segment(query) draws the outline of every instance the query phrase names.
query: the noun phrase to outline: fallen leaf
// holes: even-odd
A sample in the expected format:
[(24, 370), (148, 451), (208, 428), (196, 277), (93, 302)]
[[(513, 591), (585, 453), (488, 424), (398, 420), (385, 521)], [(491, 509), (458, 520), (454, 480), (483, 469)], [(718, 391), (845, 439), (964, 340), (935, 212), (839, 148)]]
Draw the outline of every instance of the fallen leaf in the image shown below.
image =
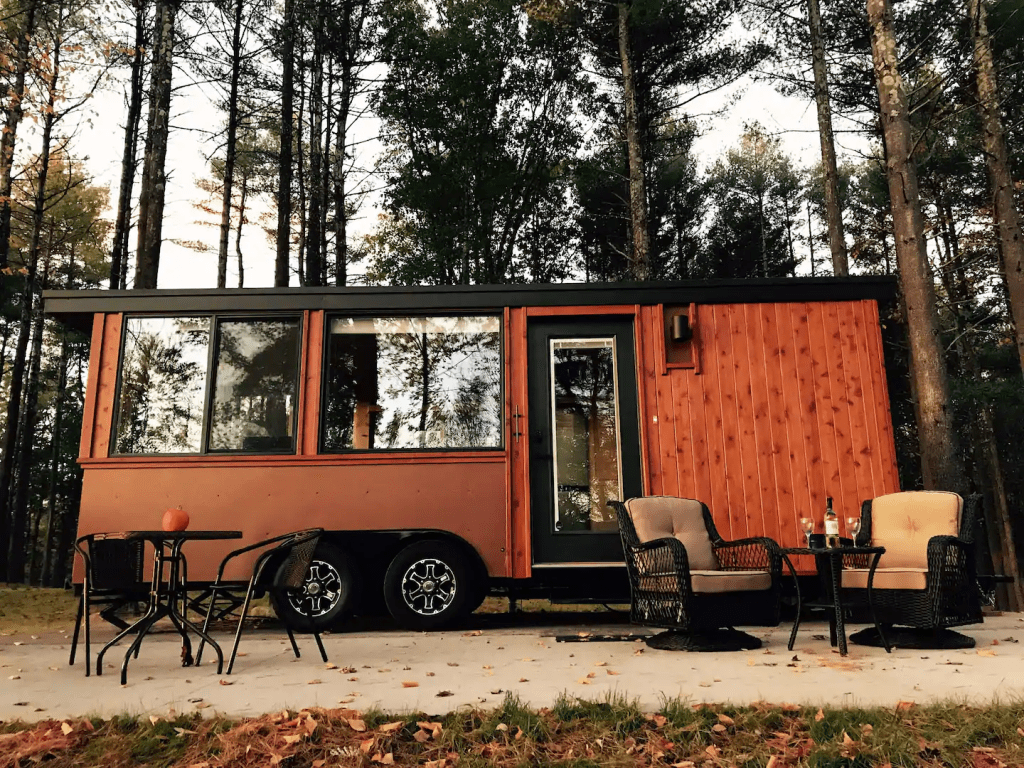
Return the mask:
[(861, 732), (863, 736), (873, 735), (873, 726), (870, 724), (865, 724), (861, 726)]
[(855, 743), (853, 739), (852, 739), (844, 729), (843, 734), (843, 743), (845, 746), (849, 746)]
[(351, 728), (355, 731), (359, 732), (363, 732), (366, 730), (366, 726), (365, 722), (361, 719), (351, 718), (353, 719), (347, 719), (346, 721)]
[(399, 729), (404, 725), (404, 721), (395, 721), (380, 726), (378, 730), (382, 733), (386, 733), (394, 731)]
[(775, 768), (778, 764), (778, 758), (776, 755), (772, 755), (769, 759), (766, 765), (766, 768)]
[(899, 701), (896, 706), (896, 711), (905, 711), (909, 710), (914, 707), (915, 702), (911, 701)]
[(381, 756), (379, 752), (371, 758), (371, 762), (377, 762), (384, 765), (390, 765), (394, 764), (393, 753), (389, 752)]
[(723, 733), (727, 731), (727, 727), (719, 723), (717, 723), (712, 726), (712, 730), (717, 733)]
[(17, 680), (21, 679), (20, 676), (21, 675), (13, 675), (8, 677), (11, 680)]
[(492, 669), (492, 665), (490, 665), (486, 664), (482, 666), (483, 669), (488, 670)]
[(443, 690), (434, 695), (437, 697), (449, 697), (454, 695), (453, 692), (447, 690)]
[(431, 677), (435, 676), (435, 673), (433, 672), (427, 672), (426, 675), (427, 677)]
[(312, 679), (314, 680), (310, 680), (306, 683), (309, 685), (317, 685), (322, 683), (323, 682), (319, 679)]
[(62, 733), (66, 736), (73, 732), (73, 727), (66, 721), (61, 724), (61, 729)]
[(492, 690), (489, 692), (493, 695), (498, 695), (504, 692), (504, 690), (500, 688)]
[(577, 683), (584, 685), (591, 685), (590, 680), (585, 677), (578, 680), (577, 679)]
[(329, 663), (325, 664), (325, 669), (329, 670), (333, 670), (338, 669), (338, 666), (332, 663)]
[(980, 656), (991, 657), (995, 657), (997, 654), (993, 651), (989, 649), (979, 649), (976, 654)]
[(293, 744), (298, 742), (302, 739), (301, 735), (286, 735), (282, 738), (286, 744)]
[(607, 662), (605, 661), (597, 661), (599, 662), (595, 662), (594, 666), (602, 667), (607, 666)]
[(463, 633), (464, 638), (465, 637), (472, 637), (479, 636), (482, 634), (481, 630), (474, 630), (474, 631)]
[(202, 703), (196, 705), (197, 710), (198, 709), (203, 709), (208, 708), (212, 705), (206, 702), (202, 702)]
[(452, 667), (457, 667), (460, 665), (456, 662), (447, 662), (447, 666)]
[(620, 675), (620, 673), (616, 671), (611, 669), (607, 669), (606, 671), (607, 675), (615, 676)]
[(12, 705), (14, 706), (28, 706), (29, 702), (25, 701), (27, 702), (16, 702)]
[(596, 677), (596, 673), (595, 672), (591, 672), (586, 675), (586, 676), (588, 679), (592, 679)]
[(735, 725), (735, 721), (730, 717), (724, 714), (719, 714), (718, 717), (719, 722), (724, 725), (729, 726)]
[(360, 742), (360, 750), (364, 753), (368, 753), (372, 747), (374, 743), (374, 739), (370, 738), (372, 739), (367, 739)]
[(422, 743), (429, 741), (431, 737), (429, 733), (422, 730), (420, 730), (415, 733), (413, 737), (417, 742)]
[(822, 709), (820, 707), (819, 709), (815, 716), (815, 722), (819, 722), (823, 720), (825, 716)]
[(419, 683), (415, 681), (402, 681), (402, 688), (412, 688), (419, 687)]
[(152, 725), (156, 725), (161, 719), (160, 717), (155, 715), (151, 715), (149, 719)]
[(234, 681), (224, 680), (226, 679), (219, 679), (219, 684), (223, 686), (229, 686), (234, 684)]

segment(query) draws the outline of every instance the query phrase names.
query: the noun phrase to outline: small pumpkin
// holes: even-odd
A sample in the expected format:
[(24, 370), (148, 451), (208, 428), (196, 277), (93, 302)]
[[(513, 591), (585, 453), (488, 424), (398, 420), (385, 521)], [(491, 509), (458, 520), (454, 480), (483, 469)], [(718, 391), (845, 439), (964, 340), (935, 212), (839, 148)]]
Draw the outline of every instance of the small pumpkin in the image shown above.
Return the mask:
[(169, 532), (176, 531), (183, 531), (188, 527), (190, 520), (188, 513), (180, 508), (168, 508), (163, 515), (162, 522), (162, 529)]

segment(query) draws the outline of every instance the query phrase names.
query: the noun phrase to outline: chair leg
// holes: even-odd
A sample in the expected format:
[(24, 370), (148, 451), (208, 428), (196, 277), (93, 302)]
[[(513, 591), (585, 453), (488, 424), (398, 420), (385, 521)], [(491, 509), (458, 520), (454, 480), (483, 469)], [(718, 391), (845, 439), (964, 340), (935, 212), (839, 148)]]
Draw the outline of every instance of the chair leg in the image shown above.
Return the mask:
[(255, 573), (247, 590), (232, 649), (226, 674), (230, 675), (233, 669), (233, 665), (235, 661), (240, 640), (243, 630), (244, 623), (249, 609), (257, 577)]
[[(204, 634), (208, 634), (209, 625), (212, 619), (219, 584), (215, 583), (211, 590), (210, 601), (202, 629)], [(205, 639), (201, 637), (200, 641), (194, 661), (194, 666), (200, 666), (202, 654), (205, 644)]]
[(323, 661), (327, 663), (328, 659), (320, 634), (316, 628), (315, 622), (312, 616), (312, 612), (311, 609), (307, 616), (309, 620), (308, 622), (311, 633), (313, 634)]
[(88, 575), (83, 584), (83, 617), (85, 624), (85, 649), (86, 677), (91, 675), (90, 663), (91, 655), (90, 611)]
[(84, 608), (84, 586), (83, 588), (83, 594), (78, 606), (72, 640), (69, 661), (69, 665), (73, 666), (75, 662), (77, 648), (83, 616)]

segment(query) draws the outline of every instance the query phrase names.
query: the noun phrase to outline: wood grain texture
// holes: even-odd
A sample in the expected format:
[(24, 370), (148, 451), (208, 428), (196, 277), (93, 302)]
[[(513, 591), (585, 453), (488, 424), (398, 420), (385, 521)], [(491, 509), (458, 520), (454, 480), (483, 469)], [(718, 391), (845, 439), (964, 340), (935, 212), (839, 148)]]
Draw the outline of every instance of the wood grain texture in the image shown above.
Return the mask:
[[(701, 336), (702, 374), (686, 369), (671, 369), (661, 376), (662, 361), (651, 357), (663, 328), (662, 314), (653, 307), (640, 312), (645, 348), (640, 379), (646, 401), (647, 486), (651, 493), (697, 498), (707, 503), (724, 538), (767, 535), (790, 547), (804, 542), (798, 519), (812, 516), (820, 532), (826, 496), (833, 496), (840, 517), (857, 514), (862, 500), (898, 489), (898, 484), (876, 304), (872, 301), (731, 305), (698, 305), (693, 324)], [(808, 561), (800, 570), (814, 569)]]
[(103, 458), (109, 455), (112, 425), (116, 409), (115, 398), (116, 394), (123, 314), (107, 314), (105, 320), (102, 346), (96, 390), (95, 411), (92, 440), (92, 457)]
[(99, 374), (102, 365), (103, 339), (106, 315), (97, 313), (93, 318), (93, 324), (91, 336), (90, 357), (87, 378), (87, 383), (83, 407), (83, 419), (80, 444), (79, 459), (87, 459), (93, 457), (93, 432), (96, 408)]

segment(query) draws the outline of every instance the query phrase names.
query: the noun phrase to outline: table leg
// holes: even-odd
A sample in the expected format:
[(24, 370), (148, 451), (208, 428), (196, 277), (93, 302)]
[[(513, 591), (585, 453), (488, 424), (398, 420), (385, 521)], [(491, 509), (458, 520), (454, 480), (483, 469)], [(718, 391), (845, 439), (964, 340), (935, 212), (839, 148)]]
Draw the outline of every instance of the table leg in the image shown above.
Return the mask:
[(793, 579), (796, 590), (797, 600), (796, 613), (789, 640), (788, 646), (788, 650), (792, 651), (794, 646), (801, 619), (802, 607), (802, 598), (799, 583), (795, 569), (789, 556), (784, 554), (783, 558), (788, 568)]
[[(149, 628), (159, 617), (159, 606), (151, 597), (150, 604), (146, 614), (130, 626), (118, 634), (101, 649), (96, 658), (96, 675), (102, 675), (102, 659), (107, 650), (118, 643), (122, 639), (137, 628), (139, 629), (139, 635), (129, 648), (129, 651), (137, 643)], [(148, 622), (147, 627), (142, 625)]]
[(879, 637), (887, 653), (891, 653), (891, 647), (879, 622), (875, 610), (873, 596), (873, 580), (877, 566), (882, 553), (876, 553), (872, 562), (869, 574), (867, 586), (867, 596), (869, 608), (873, 622)]
[(129, 646), (126, 652), (122, 663), (121, 672), (121, 685), (127, 685), (127, 670), (130, 659), (134, 653), (136, 659), (144, 637), (152, 627), (164, 614), (164, 610), (158, 610), (154, 616), (147, 622), (145, 626), (140, 627), (138, 635)]
[(844, 622), (840, 578), (842, 567), (841, 556), (832, 555), (829, 557), (832, 583), (835, 635), (841, 655), (846, 656), (848, 652)]

